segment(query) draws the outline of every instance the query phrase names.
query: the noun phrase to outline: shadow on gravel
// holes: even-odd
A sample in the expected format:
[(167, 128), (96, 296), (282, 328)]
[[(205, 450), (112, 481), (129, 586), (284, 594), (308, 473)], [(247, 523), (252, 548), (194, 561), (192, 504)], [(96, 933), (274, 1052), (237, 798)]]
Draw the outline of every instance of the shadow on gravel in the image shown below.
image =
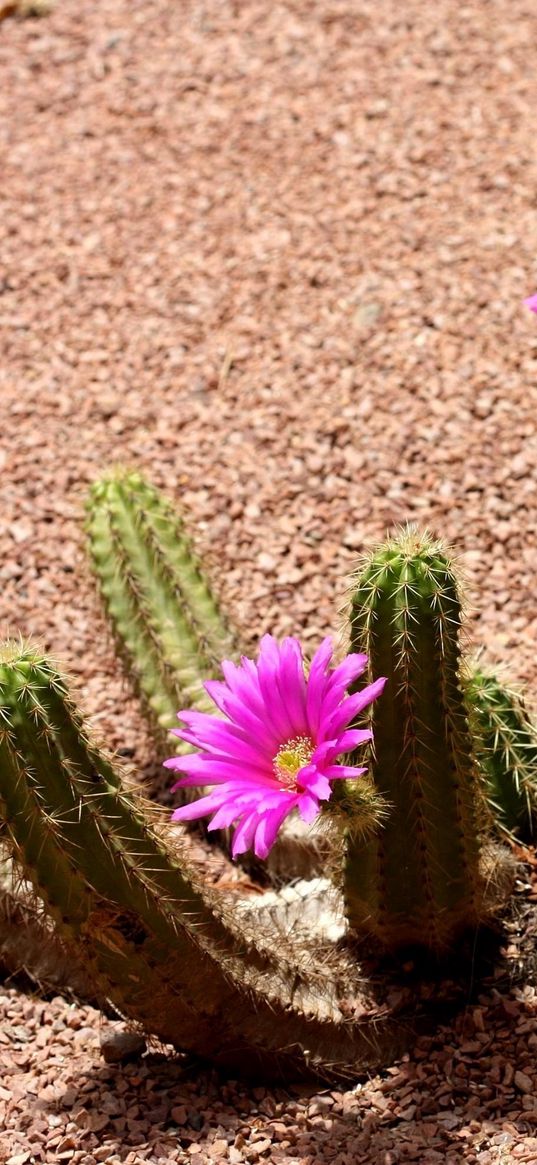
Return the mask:
[(123, 1066), (96, 1066), (53, 1104), (39, 1104), (49, 1113), (68, 1110), (76, 1146), (102, 1162), (175, 1161), (187, 1159), (196, 1165), (211, 1161), (236, 1163), (281, 1160), (284, 1165), (394, 1165), (409, 1162), (454, 1165), (470, 1160), (489, 1165), (512, 1161), (511, 1149), (517, 1146), (516, 1161), (537, 1161), (537, 1109), (533, 1073), (537, 1035), (535, 992), (529, 988), (504, 996), (494, 989), (432, 1037), (421, 1037), (412, 1054), (377, 1077), (346, 1091), (292, 1085), (289, 1089), (253, 1087), (229, 1080), (191, 1059), (150, 1052), (137, 1061)]

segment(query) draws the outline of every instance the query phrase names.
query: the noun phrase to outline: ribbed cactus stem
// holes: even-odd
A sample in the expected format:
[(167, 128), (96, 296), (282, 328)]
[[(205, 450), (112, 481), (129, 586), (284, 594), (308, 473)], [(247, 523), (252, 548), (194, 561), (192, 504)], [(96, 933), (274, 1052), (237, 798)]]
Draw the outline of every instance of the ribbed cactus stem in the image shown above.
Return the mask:
[(527, 842), (534, 840), (537, 811), (537, 729), (530, 716), (521, 695), (498, 680), (495, 676), (477, 669), (466, 680), (465, 691), (471, 724), (476, 744), (476, 753), (484, 775), (488, 797), (498, 825), (505, 831)]
[(125, 1015), (142, 1024), (145, 1031), (235, 1071), (259, 1070), (264, 1073), (342, 1078), (380, 1063), (387, 1047), (393, 1056), (406, 1044), (404, 1029), (394, 1020), (379, 1025), (378, 1010), (371, 1021), (362, 1005), (351, 1022), (339, 1002), (343, 995), (356, 1001), (361, 990), (358, 978), (345, 955), (321, 951), (317, 963), (309, 947), (303, 948), (282, 931), (262, 940), (247, 916), (229, 913), (197, 883), (181, 850), (169, 852), (137, 796), (127, 790), (107, 757), (92, 742), (59, 674), (34, 650), (11, 647), (0, 656), (0, 809), (15, 859), (96, 986)]
[(164, 731), (175, 725), (178, 708), (192, 705), (202, 710), (214, 710), (202, 682), (218, 673), (221, 660), (236, 653), (236, 646), (203, 574), (180, 519), (166, 499), (138, 474), (119, 471), (94, 484), (89, 498), (87, 523), (92, 564), (99, 581), (107, 612), (128, 667), (160, 728)]
[(368, 652), (371, 675), (389, 678), (384, 693), (372, 708), (374, 751), (369, 772), (376, 789), (389, 805), (384, 826), (375, 838), (365, 843), (348, 830), (344, 887), (349, 924), (359, 933), (373, 935), (389, 948), (418, 943), (440, 950), (450, 945), (458, 933), (475, 925), (483, 913), (483, 889), (480, 871), (480, 835), (483, 813), (483, 802), (460, 680), (459, 636), (461, 611), (456, 574), (449, 554), (440, 543), (409, 528), (374, 552), (357, 573), (350, 614), (352, 650)]

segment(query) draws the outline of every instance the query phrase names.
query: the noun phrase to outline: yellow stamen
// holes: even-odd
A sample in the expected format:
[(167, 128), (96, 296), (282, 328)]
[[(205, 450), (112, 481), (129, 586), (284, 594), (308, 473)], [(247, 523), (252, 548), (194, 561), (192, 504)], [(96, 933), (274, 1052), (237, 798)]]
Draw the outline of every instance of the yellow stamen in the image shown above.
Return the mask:
[(289, 740), (281, 746), (273, 760), (275, 774), (283, 787), (290, 791), (299, 791), (301, 787), (297, 779), (299, 772), (310, 762), (314, 749), (313, 742), (309, 737), (301, 736)]

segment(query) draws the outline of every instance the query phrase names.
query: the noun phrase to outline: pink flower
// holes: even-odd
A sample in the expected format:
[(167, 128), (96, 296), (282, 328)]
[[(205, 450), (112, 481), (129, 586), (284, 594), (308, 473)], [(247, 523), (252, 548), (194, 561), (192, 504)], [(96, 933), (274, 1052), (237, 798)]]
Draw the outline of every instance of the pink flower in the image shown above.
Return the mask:
[(240, 666), (225, 660), (222, 665), (224, 681), (209, 681), (204, 685), (223, 717), (189, 710), (177, 714), (187, 726), (173, 733), (202, 751), (165, 761), (166, 767), (186, 774), (174, 785), (174, 789), (198, 785), (215, 786), (211, 793), (174, 811), (172, 820), (185, 821), (213, 814), (209, 830), (235, 826), (232, 848), (233, 858), (252, 847), (259, 858), (267, 857), (283, 820), (296, 807), (305, 823), (312, 823), (320, 811), (320, 802), (331, 799), (331, 781), (343, 778), (356, 779), (366, 770), (341, 763), (342, 756), (371, 738), (371, 731), (348, 726), (381, 692), (386, 680), (380, 679), (349, 696), (346, 689), (366, 669), (367, 655), (350, 654), (336, 667), (331, 667), (332, 642), (325, 638), (314, 656), (306, 679), (300, 643), (290, 636), (280, 644), (267, 634), (261, 640), (258, 663), (243, 656)]
[(525, 305), (532, 311), (537, 314), (537, 294), (531, 297), (527, 298), (523, 301)]

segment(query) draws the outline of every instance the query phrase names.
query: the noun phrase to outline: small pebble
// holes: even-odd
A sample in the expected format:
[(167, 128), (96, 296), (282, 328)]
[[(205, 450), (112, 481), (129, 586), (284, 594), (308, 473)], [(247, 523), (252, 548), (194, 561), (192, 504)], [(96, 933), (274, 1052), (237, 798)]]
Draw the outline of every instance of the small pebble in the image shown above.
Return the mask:
[(123, 1063), (138, 1059), (146, 1050), (146, 1039), (136, 1032), (126, 1031), (114, 1031), (101, 1035), (100, 1044), (101, 1053), (106, 1063), (110, 1064)]

